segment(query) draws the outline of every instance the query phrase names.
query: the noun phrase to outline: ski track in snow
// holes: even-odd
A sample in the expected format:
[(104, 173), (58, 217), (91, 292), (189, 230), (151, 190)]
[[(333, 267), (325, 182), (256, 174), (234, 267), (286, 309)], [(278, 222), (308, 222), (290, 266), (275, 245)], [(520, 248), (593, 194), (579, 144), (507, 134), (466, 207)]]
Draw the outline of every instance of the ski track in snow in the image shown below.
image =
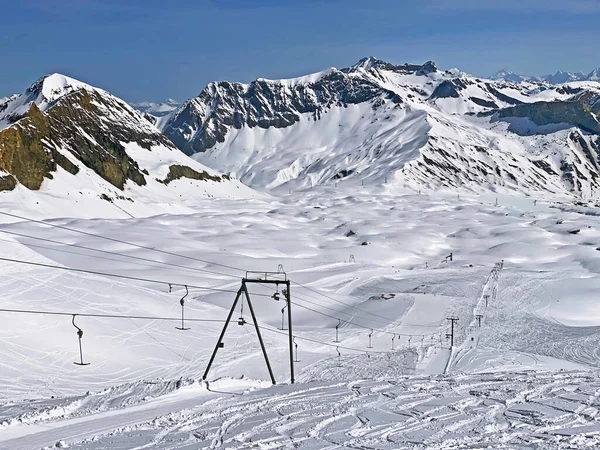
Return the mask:
[[(240, 395), (223, 395), (192, 385), (147, 404), (65, 421), (25, 437), (5, 440), (0, 433), (0, 448), (20, 449), (38, 445), (53, 445), (53, 440), (63, 440), (73, 449), (91, 449), (168, 448), (172, 449), (247, 448), (321, 448), (442, 449), (476, 448), (523, 449), (595, 448), (600, 442), (600, 426), (597, 421), (600, 387), (596, 372), (524, 372), (517, 373), (446, 376), (399, 376), (392, 379), (352, 379), (348, 381), (314, 382), (296, 386), (284, 385), (263, 389), (247, 389)], [(240, 392), (252, 384), (241, 380), (225, 382), (225, 389)]]

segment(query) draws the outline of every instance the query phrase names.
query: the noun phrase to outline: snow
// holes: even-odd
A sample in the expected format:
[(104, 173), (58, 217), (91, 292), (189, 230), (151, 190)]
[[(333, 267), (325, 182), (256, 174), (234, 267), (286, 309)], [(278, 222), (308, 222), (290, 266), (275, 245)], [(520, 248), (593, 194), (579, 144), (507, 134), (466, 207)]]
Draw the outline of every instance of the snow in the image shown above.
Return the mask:
[(132, 107), (141, 112), (150, 114), (158, 118), (162, 117), (172, 112), (179, 106), (179, 102), (175, 100), (171, 99), (167, 99), (165, 102), (161, 103), (148, 102), (130, 103)]
[(285, 79), (274, 79), (258, 78), (257, 81), (263, 81), (283, 85), (288, 87), (292, 87), (299, 84), (303, 84), (314, 83), (318, 81), (324, 77), (339, 70), (332, 66), (331, 68), (308, 75), (300, 77)]
[[(0, 229), (23, 236), (1, 233), (1, 256), (171, 282), (173, 292), (163, 283), (138, 282), (1, 262), (2, 308), (136, 315), (178, 318), (185, 284), (233, 290), (232, 294), (191, 289), (185, 317), (223, 320), (244, 272), (183, 258), (188, 256), (244, 269), (275, 270), (281, 263), (291, 279), (326, 296), (292, 284), (294, 333), (298, 338), (297, 386), (288, 385), (287, 336), (273, 331), (281, 326), (281, 305), (254, 295), (271, 291), (261, 286), (251, 290), (278, 386), (271, 387), (252, 326), (231, 324), (209, 375), (209, 390), (200, 380), (222, 324), (189, 322), (190, 331), (176, 331), (177, 321), (77, 317), (76, 322), (83, 330), (83, 358), (92, 365), (79, 367), (72, 363), (78, 358), (77, 337), (69, 317), (0, 313), (0, 339), (3, 343), (0, 379), (2, 386), (0, 447), (12, 449), (50, 447), (61, 441), (70, 448), (201, 448), (219, 445), (236, 448), (258, 445), (277, 447), (288, 441), (314, 449), (332, 443), (377, 448), (443, 448), (453, 445), (499, 445), (511, 449), (520, 438), (563, 449), (585, 437), (595, 444), (596, 378), (589, 369), (599, 365), (600, 316), (592, 297), (600, 286), (600, 268), (592, 241), (600, 239), (598, 218), (550, 203), (512, 195), (493, 196), (464, 193), (460, 196), (369, 186), (362, 188), (342, 179), (336, 187), (319, 187), (277, 197), (242, 199), (196, 199), (186, 212), (137, 218), (91, 218), (84, 205), (65, 219), (57, 201), (51, 223), (140, 244), (144, 249), (38, 224), (9, 220)], [(446, 337), (449, 315), (459, 316), (451, 360)], [(485, 315), (474, 347), (470, 340), (475, 312)], [(350, 321), (339, 328), (340, 344), (332, 344), (337, 318)], [(489, 277), (494, 264), (505, 259), (497, 280)], [(496, 292), (487, 309), (481, 304), (483, 294)], [(100, 255), (80, 246), (115, 252)], [(370, 328), (375, 328), (370, 349), (367, 345)], [(47, 240), (80, 245), (69, 248)], [(152, 248), (165, 249), (174, 254), (155, 253)], [(441, 262), (453, 251), (453, 262)], [(579, 235), (567, 232), (577, 226)]]

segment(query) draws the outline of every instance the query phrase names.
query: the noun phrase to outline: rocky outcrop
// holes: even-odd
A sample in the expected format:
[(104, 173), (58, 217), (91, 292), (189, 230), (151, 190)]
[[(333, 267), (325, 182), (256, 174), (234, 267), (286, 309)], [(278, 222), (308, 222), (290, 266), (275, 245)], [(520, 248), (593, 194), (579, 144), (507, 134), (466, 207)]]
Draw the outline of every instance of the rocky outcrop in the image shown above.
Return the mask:
[(0, 176), (0, 192), (3, 191), (10, 191), (16, 188), (17, 182), (15, 178), (11, 175), (7, 175), (5, 176)]
[(186, 178), (196, 180), (208, 180), (218, 182), (225, 180), (230, 180), (229, 175), (224, 175), (220, 176), (216, 175), (212, 175), (205, 171), (200, 172), (193, 169), (187, 166), (181, 165), (171, 165), (169, 168), (169, 172), (164, 180), (156, 180), (166, 185), (177, 179)]
[[(56, 171), (58, 166), (73, 174), (77, 173), (79, 169), (53, 147), (46, 146), (43, 141), (51, 138), (51, 126), (49, 118), (39, 110), (35, 103), (32, 103), (27, 117), (23, 119), (16, 125), (7, 129), (0, 131), (0, 169), (11, 174), (11, 178), (17, 180), (27, 188), (35, 190), (39, 189), (44, 178), (52, 178), (51, 173)], [(4, 181), (5, 186), (10, 186), (12, 181)]]
[(301, 114), (311, 114), (314, 120), (318, 120), (324, 112), (334, 105), (341, 106), (369, 101), (384, 94), (390, 98), (396, 98), (394, 93), (381, 89), (377, 84), (363, 78), (353, 77), (339, 70), (333, 70), (316, 81), (296, 84), (292, 86), (269, 80), (257, 80), (248, 85), (226, 82), (212, 83), (204, 89), (198, 97), (187, 102), (183, 106), (163, 127), (164, 134), (174, 143), (187, 154), (201, 152), (225, 140), (225, 136), (230, 128), (240, 129), (244, 126), (265, 128), (284, 128), (299, 122)]
[(566, 101), (540, 102), (521, 104), (498, 111), (498, 118), (523, 117), (527, 118), (537, 125), (542, 126), (553, 124), (567, 124), (581, 129), (594, 134), (600, 134), (600, 124), (597, 117), (600, 112), (600, 101), (597, 95), (588, 91), (580, 94)]

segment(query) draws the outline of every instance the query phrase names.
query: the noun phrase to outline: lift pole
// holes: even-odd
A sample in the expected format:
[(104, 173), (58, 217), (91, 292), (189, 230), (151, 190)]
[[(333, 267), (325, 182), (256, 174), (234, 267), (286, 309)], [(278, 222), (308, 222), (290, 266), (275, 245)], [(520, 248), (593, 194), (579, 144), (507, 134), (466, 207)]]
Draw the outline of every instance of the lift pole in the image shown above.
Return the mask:
[(450, 347), (451, 348), (452, 348), (454, 344), (454, 326), (455, 322), (458, 322), (458, 317), (448, 317), (447, 320), (449, 320), (451, 323), (451, 332), (445, 336), (450, 337), (451, 340)]

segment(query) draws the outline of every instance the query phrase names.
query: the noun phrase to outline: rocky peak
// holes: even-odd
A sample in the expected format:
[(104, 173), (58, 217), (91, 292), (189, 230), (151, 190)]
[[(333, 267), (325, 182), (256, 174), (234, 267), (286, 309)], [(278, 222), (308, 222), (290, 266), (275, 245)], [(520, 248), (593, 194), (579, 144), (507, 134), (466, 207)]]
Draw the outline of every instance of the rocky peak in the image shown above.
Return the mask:
[(385, 70), (403, 74), (414, 73), (418, 75), (427, 75), (437, 71), (434, 61), (428, 61), (422, 65), (418, 65), (406, 63), (401, 65), (397, 65), (375, 58), (373, 56), (363, 58), (352, 66), (346, 69), (340, 70), (345, 73), (351, 73), (373, 69)]
[(0, 130), (10, 125), (27, 116), (31, 102), (35, 103), (41, 111), (45, 111), (61, 98), (75, 91), (84, 90), (104, 93), (108, 94), (104, 91), (87, 84), (61, 74), (55, 73), (54, 74), (43, 76), (36, 81), (22, 94), (11, 97), (6, 103), (0, 103)]

